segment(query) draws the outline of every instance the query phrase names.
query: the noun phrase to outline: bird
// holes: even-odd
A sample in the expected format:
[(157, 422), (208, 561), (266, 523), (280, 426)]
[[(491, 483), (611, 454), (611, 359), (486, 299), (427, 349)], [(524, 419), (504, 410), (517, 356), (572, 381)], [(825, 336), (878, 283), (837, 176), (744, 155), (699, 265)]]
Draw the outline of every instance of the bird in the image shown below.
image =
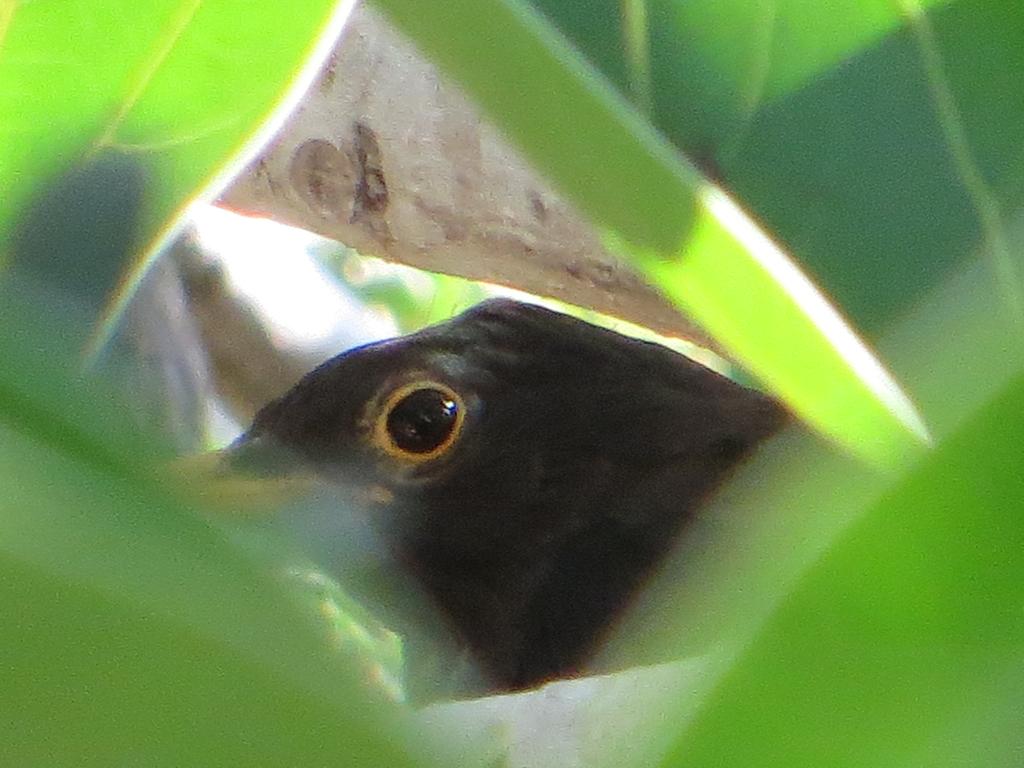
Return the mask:
[[(232, 468), (269, 475), (301, 468), (344, 492), (382, 543), (387, 567), (396, 578), (376, 600), (397, 605), (414, 590), (475, 673), (459, 692), (476, 695), (525, 690), (549, 681), (582, 675), (606, 633), (728, 475), (790, 419), (786, 408), (771, 396), (738, 383), (660, 344), (632, 338), (556, 311), (509, 299), (490, 299), (449, 320), (411, 334), (346, 351), (315, 368), (286, 393), (259, 410), (248, 430), (226, 451)], [(329, 549), (330, 535), (317, 534)]]

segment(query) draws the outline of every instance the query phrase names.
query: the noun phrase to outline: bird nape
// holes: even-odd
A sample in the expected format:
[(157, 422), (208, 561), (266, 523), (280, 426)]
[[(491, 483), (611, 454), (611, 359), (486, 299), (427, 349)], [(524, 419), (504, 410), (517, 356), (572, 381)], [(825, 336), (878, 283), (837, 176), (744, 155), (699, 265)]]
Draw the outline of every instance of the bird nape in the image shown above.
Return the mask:
[[(327, 361), (258, 413), (250, 429), (229, 450), (233, 466), (274, 474), (298, 462), (347, 493), (338, 515), (359, 515), (383, 542), (385, 568), (400, 578), (381, 594), (366, 596), (371, 608), (404, 605), (403, 584), (414, 584), (476, 671), (473, 693), (514, 690), (581, 673), (604, 632), (717, 487), (760, 442), (780, 428), (788, 417), (778, 401), (738, 384), (662, 346), (630, 338), (547, 309), (508, 300), (490, 300), (453, 319), (410, 335), (357, 348)], [(415, 634), (413, 610), (390, 615), (397, 631)]]

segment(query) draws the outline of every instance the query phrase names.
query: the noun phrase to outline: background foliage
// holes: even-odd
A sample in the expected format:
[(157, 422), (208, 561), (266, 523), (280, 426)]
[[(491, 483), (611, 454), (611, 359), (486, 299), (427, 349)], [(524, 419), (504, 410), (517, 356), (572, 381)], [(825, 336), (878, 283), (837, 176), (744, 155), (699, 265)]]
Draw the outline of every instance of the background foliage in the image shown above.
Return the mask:
[[(805, 0), (520, 2), (459, 0), (437, 5), (381, 0), (377, 5), (444, 66), (623, 251), (799, 410), (883, 473), (806, 435), (787, 435), (729, 488), (720, 512), (666, 574), (610, 646), (609, 655), (657, 648), (681, 655), (715, 649), (715, 670), (697, 704), (665, 719), (674, 743), (669, 764), (878, 765), (1013, 764), (1023, 748), (1018, 720), (1024, 695), (1024, 533), (1021, 248), (1024, 151), (1024, 15), (1014, 0), (974, 0), (816, 3)], [(195, 515), (197, 503), (153, 476), (163, 443), (129, 423), (112, 380), (78, 374), (80, 349), (96, 333), (118, 280), (130, 288), (140, 255), (196, 191), (214, 179), (280, 99), (333, 12), (332, 4), (64, 3), (42, 1), (0, 5), (0, 263), (4, 263), (0, 379), (0, 580), (10, 619), (0, 633), (3, 758), (11, 764), (356, 763), (399, 765), (428, 759), (399, 725), (405, 714), (360, 683), (346, 654), (334, 652), (299, 591), (276, 577), (275, 553), (254, 549)], [(867, 338), (916, 401), (936, 444), (923, 453), (887, 403), (855, 376), (786, 286), (764, 271), (744, 231), (709, 205), (709, 180), (721, 186), (800, 264)]]

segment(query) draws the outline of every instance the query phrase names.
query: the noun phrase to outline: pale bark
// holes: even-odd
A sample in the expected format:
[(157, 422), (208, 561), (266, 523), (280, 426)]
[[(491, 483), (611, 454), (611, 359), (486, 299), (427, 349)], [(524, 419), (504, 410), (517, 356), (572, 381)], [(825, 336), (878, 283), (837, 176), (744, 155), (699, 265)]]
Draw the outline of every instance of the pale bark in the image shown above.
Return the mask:
[(221, 205), (295, 225), (340, 241), (361, 252), (431, 270), (498, 283), (593, 309), (708, 346), (707, 337), (604, 248), (596, 230), (543, 180), (449, 81), (371, 7), (358, 7), (322, 74), (274, 142), (244, 171), (223, 196)]

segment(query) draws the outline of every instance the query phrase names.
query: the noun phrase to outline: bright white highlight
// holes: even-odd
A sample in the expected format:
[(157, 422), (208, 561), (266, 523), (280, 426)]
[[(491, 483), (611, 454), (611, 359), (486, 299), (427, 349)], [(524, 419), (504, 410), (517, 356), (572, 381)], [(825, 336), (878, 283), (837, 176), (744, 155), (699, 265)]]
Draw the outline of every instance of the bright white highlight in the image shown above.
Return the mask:
[(307, 252), (308, 246), (322, 239), (305, 231), (268, 220), (244, 217), (210, 206), (194, 206), (193, 219), (202, 246), (215, 255), (233, 290), (257, 308), (274, 343), (281, 348), (306, 349), (314, 356), (328, 357), (349, 346), (395, 335), (398, 331), (390, 317), (370, 312)]
[(729, 197), (714, 187), (706, 187), (702, 192), (703, 201), (709, 211), (743, 246), (759, 265), (779, 283), (798, 306), (817, 326), (845, 362), (897, 419), (925, 444), (931, 444), (931, 437), (923, 420), (910, 400), (897, 383), (806, 276), (797, 267), (748, 217)]

